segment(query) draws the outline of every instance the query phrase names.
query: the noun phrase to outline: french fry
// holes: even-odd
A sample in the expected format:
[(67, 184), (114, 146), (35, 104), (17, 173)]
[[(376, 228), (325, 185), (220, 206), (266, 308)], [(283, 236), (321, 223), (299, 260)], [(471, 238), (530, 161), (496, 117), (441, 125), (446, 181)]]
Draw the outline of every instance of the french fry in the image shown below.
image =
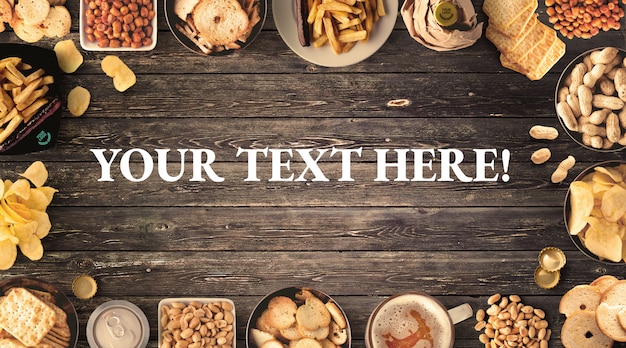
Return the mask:
[(329, 17), (324, 17), (323, 20), (324, 25), (324, 29), (333, 50), (336, 54), (338, 54), (342, 52), (342, 46), (340, 42), (338, 40), (336, 36), (335, 29), (332, 19)]
[(380, 18), (386, 14), (384, 6), (383, 0), (308, 0), (309, 10), (307, 21), (312, 26), (311, 35), (312, 46), (317, 48), (329, 43), (334, 53), (338, 54), (348, 52), (359, 42), (364, 43), (368, 41), (376, 23)]

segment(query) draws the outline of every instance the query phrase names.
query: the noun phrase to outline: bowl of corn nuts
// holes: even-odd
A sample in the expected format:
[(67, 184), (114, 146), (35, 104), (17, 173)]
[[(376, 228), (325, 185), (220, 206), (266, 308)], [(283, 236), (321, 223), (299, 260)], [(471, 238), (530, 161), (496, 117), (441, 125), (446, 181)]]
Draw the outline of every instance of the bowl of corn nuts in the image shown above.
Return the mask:
[(558, 118), (564, 130), (578, 144), (588, 149), (600, 152), (609, 152), (620, 151), (626, 147), (626, 50), (614, 47), (598, 47), (582, 53), (570, 62), (562, 73), (558, 81), (555, 93), (555, 107)]

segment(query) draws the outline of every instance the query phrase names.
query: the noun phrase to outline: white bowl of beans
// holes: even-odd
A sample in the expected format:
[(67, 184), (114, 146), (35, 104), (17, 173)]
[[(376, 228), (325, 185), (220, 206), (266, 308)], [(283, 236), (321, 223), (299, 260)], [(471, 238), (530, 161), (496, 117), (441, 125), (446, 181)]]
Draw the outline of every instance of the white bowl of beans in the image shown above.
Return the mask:
[(157, 40), (157, 6), (154, 0), (80, 0), (80, 43), (83, 49), (90, 51), (147, 51), (155, 48)]

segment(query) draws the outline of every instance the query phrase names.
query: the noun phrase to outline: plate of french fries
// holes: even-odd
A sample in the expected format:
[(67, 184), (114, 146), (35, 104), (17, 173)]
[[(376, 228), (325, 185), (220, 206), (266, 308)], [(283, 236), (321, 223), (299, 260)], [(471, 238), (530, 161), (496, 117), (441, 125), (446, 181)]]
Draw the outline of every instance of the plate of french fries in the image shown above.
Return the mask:
[(318, 65), (329, 67), (341, 67), (359, 63), (374, 54), (387, 40), (393, 29), (397, 19), (398, 9), (398, 0), (274, 0), (272, 5), (274, 19), (279, 33), (286, 44), (297, 54), (304, 59)]
[(62, 107), (60, 81), (61, 72), (54, 51), (30, 45), (5, 43), (0, 45), (0, 154), (14, 154), (31, 152), (45, 149), (55, 145), (60, 124), (61, 112)]

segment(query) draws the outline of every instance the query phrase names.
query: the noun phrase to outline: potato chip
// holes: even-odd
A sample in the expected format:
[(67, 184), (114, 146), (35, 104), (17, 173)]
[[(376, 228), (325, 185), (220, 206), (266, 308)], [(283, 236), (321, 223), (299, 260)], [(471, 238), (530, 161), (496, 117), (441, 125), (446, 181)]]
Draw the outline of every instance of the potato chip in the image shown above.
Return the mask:
[(609, 167), (605, 167), (599, 166), (600, 167), (595, 167), (594, 170), (599, 173), (602, 173), (610, 177), (611, 179), (614, 183), (618, 183), (623, 181), (623, 174), (618, 170), (614, 168)]
[(615, 185), (605, 193), (602, 198), (601, 209), (604, 216), (608, 221), (613, 222), (617, 222), (626, 212), (626, 189), (625, 189), (618, 185)]
[(76, 71), (83, 63), (84, 59), (82, 55), (74, 43), (70, 38), (66, 40), (62, 40), (57, 42), (54, 47), (54, 50), (57, 57), (59, 67), (66, 73), (72, 73)]
[(0, 241), (0, 270), (6, 270), (12, 267), (17, 257), (17, 249), (15, 243), (7, 239), (7, 240)]
[(585, 219), (590, 216), (594, 206), (594, 196), (591, 187), (588, 183), (581, 181), (573, 181), (570, 186), (570, 214), (568, 227), (570, 234), (577, 235), (586, 226), (587, 222)]
[(136, 77), (134, 73), (118, 56), (112, 55), (108, 55), (103, 59), (101, 63), (101, 67), (103, 71), (109, 77), (113, 78), (114, 85), (116, 89), (120, 92), (124, 92), (131, 87), (136, 83)]
[(11, 195), (13, 194), (19, 197), (27, 200), (30, 196), (30, 184), (27, 180), (23, 179), (19, 179), (9, 187), (10, 188), (6, 191), (6, 195)]
[(617, 225), (609, 222), (607, 220), (594, 218), (587, 218), (590, 225), (589, 229), (585, 232), (585, 246), (594, 254), (600, 258), (609, 260), (615, 262), (620, 262), (622, 259), (622, 248), (623, 242), (618, 233)]
[(48, 172), (44, 164), (40, 161), (36, 161), (31, 164), (24, 173), (19, 175), (27, 179), (36, 187), (40, 187), (44, 184), (48, 177)]
[(25, 224), (15, 225), (15, 234), (19, 240), (19, 247), (22, 253), (31, 260), (35, 261), (41, 259), (43, 255), (43, 247), (40, 240), (37, 236), (36, 233), (38, 225), (37, 221), (31, 221)]
[(67, 105), (68, 109), (72, 115), (77, 117), (81, 116), (85, 113), (88, 108), (91, 99), (91, 95), (89, 91), (85, 88), (81, 86), (75, 86), (68, 94), (67, 101)]

